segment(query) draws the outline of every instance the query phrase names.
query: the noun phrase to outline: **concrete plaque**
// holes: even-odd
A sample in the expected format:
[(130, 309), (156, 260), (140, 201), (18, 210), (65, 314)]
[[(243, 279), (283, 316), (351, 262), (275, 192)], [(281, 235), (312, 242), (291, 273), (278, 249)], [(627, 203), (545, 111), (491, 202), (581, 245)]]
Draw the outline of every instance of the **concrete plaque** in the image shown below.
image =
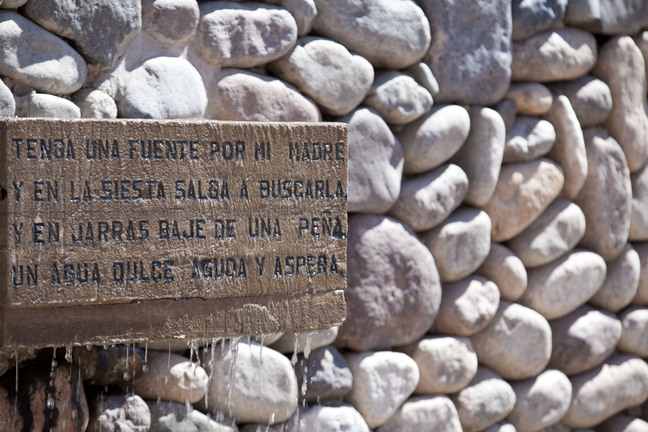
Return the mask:
[(343, 291), (346, 286), (347, 128), (344, 124), (252, 123), (193, 121), (6, 119), (0, 121), (2, 149), (0, 153), (0, 212), (3, 222), (0, 236), (3, 258), (0, 263), (0, 344), (6, 348), (116, 343), (129, 341), (235, 336), (286, 331), (313, 331), (341, 323), (346, 314)]

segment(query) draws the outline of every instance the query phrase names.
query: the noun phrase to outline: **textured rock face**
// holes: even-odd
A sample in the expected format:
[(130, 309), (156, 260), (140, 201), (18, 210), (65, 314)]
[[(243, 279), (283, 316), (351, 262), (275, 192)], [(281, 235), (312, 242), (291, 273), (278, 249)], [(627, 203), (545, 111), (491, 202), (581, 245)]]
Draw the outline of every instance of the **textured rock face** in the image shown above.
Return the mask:
[(376, 110), (383, 118), (387, 123), (397, 125), (406, 124), (420, 117), (432, 107), (432, 96), (428, 90), (416, 82), (413, 78), (408, 75), (393, 71), (377, 73), (371, 88), (364, 101), (364, 104)]
[(166, 57), (159, 57), (147, 61), (132, 72), (129, 82), (125, 89), (123, 97), (117, 100), (120, 116), (130, 118), (195, 118), (203, 115), (207, 105), (207, 95), (200, 75), (190, 63), (182, 59)]
[(544, 158), (540, 158), (531, 162), (523, 163), (509, 164), (502, 167), (496, 188), (493, 197), (483, 208), (491, 218), (492, 223), (491, 238), (495, 241), (502, 241), (510, 239), (521, 232), (537, 218), (559, 193), (563, 186), (564, 179), (562, 169), (550, 160)]
[(565, 14), (568, 2), (565, 0), (514, 0), (512, 4), (513, 27), (512, 36), (513, 40), (523, 40), (541, 31), (549, 29), (562, 21)]
[(503, 162), (523, 162), (535, 159), (548, 153), (552, 148), (556, 139), (556, 132), (554, 127), (550, 122), (533, 117), (517, 116), (511, 132), (507, 135), (503, 158)]
[(477, 272), (493, 281), (499, 288), (501, 299), (509, 301), (516, 301), (523, 293), (526, 289), (527, 285), (527, 272), (521, 260), (509, 249), (498, 243), (491, 243), (489, 254), (483, 264), (478, 268)]
[(101, 431), (112, 432), (146, 432), (150, 430), (151, 424), (151, 414), (149, 408), (146, 403), (141, 397), (136, 395), (124, 396), (107, 396), (103, 397), (100, 395), (89, 403), (90, 417), (88, 425), (88, 432), (97, 432)]
[(566, 12), (565, 21), (570, 24), (586, 29), (595, 33), (611, 34), (624, 33), (634, 33), (648, 23), (648, 8), (646, 4), (640, 1), (600, 0), (595, 1), (581, 0), (575, 0), (569, 2)]
[(377, 68), (394, 69), (401, 69), (414, 63), (422, 58), (430, 44), (430, 26), (423, 12), (412, 0), (382, 0), (359, 3), (347, 0), (316, 0), (317, 14), (313, 27), (318, 33), (335, 40), (367, 59)]
[(584, 75), (590, 71), (596, 63), (597, 57), (597, 47), (595, 39), (591, 34), (581, 30), (569, 28), (548, 30), (519, 43), (513, 43), (512, 80), (517, 81), (531, 81), (548, 82), (574, 79)]
[(297, 44), (290, 53), (269, 65), (271, 70), (279, 77), (294, 85), (311, 98), (326, 111), (333, 115), (343, 115), (347, 114), (359, 105), (369, 91), (374, 78), (374, 71), (372, 65), (364, 58), (350, 52), (342, 45), (327, 39), (315, 37), (307, 37), (298, 39)]
[(629, 353), (642, 357), (648, 357), (648, 310), (640, 307), (632, 307), (625, 310), (620, 316), (622, 327), (622, 333), (618, 344), (618, 348), (623, 351)]
[[(598, 290), (602, 285), (606, 276), (606, 265), (602, 257), (592, 252), (581, 249), (576, 249), (557, 260), (537, 268), (528, 271), (528, 284), (526, 290), (520, 299), (521, 303), (539, 312), (547, 319), (554, 319), (564, 316), (589, 300)], [(556, 289), (557, 285), (562, 289)]]
[(212, 379), (209, 383), (208, 393), (209, 409), (215, 412), (222, 412), (245, 423), (255, 422), (267, 424), (287, 420), (297, 408), (297, 382), (291, 363), (286, 357), (269, 348), (263, 348), (263, 354), (259, 345), (242, 343), (237, 345), (214, 350), (212, 358), (207, 361), (208, 371), (214, 376), (227, 376), (229, 380)]
[[(344, 358), (337, 349), (331, 346), (326, 346), (315, 350), (311, 352), (308, 358), (300, 357), (300, 361), (296, 364), (295, 369), (299, 387), (302, 391), (301, 396), (311, 403), (321, 401), (341, 399), (348, 394), (352, 387), (353, 383), (353, 376)], [(306, 381), (306, 391), (303, 392), (304, 381)]]
[[(288, 430), (292, 432), (297, 432), (302, 429), (306, 430), (337, 431), (346, 431), (371, 432), (362, 416), (356, 409), (349, 405), (329, 406), (315, 405), (299, 417), (304, 421), (296, 425), (290, 424)], [(265, 430), (266, 424), (257, 430)]]
[(514, 408), (506, 419), (519, 431), (538, 431), (557, 423), (567, 411), (570, 405), (572, 394), (572, 386), (567, 376), (557, 370), (547, 370), (533, 378), (512, 383), (512, 387), (516, 395), (516, 402)]
[(455, 211), (440, 225), (423, 234), (423, 241), (434, 257), (442, 282), (454, 282), (465, 277), (476, 270), (483, 262), (488, 254), (490, 247), (491, 220), (484, 211), (467, 207), (462, 207)]
[[(71, 2), (60, 0), (37, 0), (28, 2), (24, 11), (27, 16), (44, 28), (64, 38), (71, 39), (90, 64), (100, 69), (109, 68), (113, 63), (120, 50), (134, 37), (141, 26), (141, 6), (138, 0), (116, 0), (93, 2)], [(101, 33), (101, 37), (93, 36)]]
[(607, 269), (606, 278), (602, 286), (597, 292), (589, 301), (591, 304), (612, 312), (617, 312), (630, 304), (636, 294), (639, 282), (641, 266), (639, 255), (631, 245), (627, 244), (621, 254), (617, 259), (606, 263)]
[(452, 402), (447, 396), (441, 395), (434, 396), (419, 396), (408, 399), (399, 409), (387, 422), (377, 429), (378, 432), (393, 432), (423, 430), (433, 425), (436, 431), (447, 432), (459, 432), (462, 430), (456, 409)]
[(614, 355), (607, 362), (595, 369), (576, 376), (571, 379), (573, 390), (572, 402), (568, 411), (561, 421), (566, 425), (573, 428), (586, 428), (591, 427), (630, 406), (642, 403), (648, 396), (648, 364), (639, 358), (626, 355)]
[(194, 403), (203, 398), (207, 389), (208, 377), (204, 369), (183, 356), (160, 351), (151, 351), (148, 356), (148, 369), (134, 383), (135, 392), (148, 399), (160, 399), (182, 403)]
[(472, 106), (469, 111), (471, 130), (464, 144), (451, 160), (465, 171), (469, 180), (468, 190), (465, 197), (465, 202), (475, 206), (482, 206), (486, 204), (494, 193), (500, 171), (505, 144), (505, 125), (503, 120), (497, 112), (489, 108), (477, 106)]
[(437, 332), (465, 336), (470, 336), (483, 329), (493, 318), (497, 310), (500, 296), (497, 286), (492, 282), (478, 275), (474, 275), (453, 283), (444, 283), (442, 296), (441, 307), (433, 327)]
[(299, 93), (295, 88), (280, 80), (239, 69), (223, 69), (215, 75), (210, 83), (209, 97), (211, 118), (219, 120), (246, 121), (318, 121), (322, 118), (319, 110), (313, 102)]
[(470, 117), (465, 109), (457, 105), (441, 105), (433, 108), (421, 118), (409, 124), (396, 134), (403, 146), (405, 160), (404, 171), (409, 174), (420, 173), (437, 167), (446, 161), (457, 152), (467, 139), (470, 128)]
[(510, 385), (494, 372), (485, 367), (480, 367), (471, 383), (465, 388), (451, 397), (456, 407), (463, 430), (476, 432), (484, 429), (504, 418), (512, 411), (516, 400), (515, 394)]
[(587, 127), (601, 124), (609, 115), (613, 106), (613, 102), (610, 87), (604, 82), (590, 75), (586, 75), (575, 80), (554, 83), (549, 86), (550, 90), (557, 94), (565, 95), (568, 99), (577, 117), (578, 121), (582, 127)]
[(644, 241), (648, 240), (648, 163), (647, 165), (631, 175), (632, 207), (630, 222), (629, 240), (636, 241)]
[(141, 5), (142, 11), (142, 29), (151, 35), (160, 42), (173, 45), (185, 43), (194, 35), (200, 19), (200, 11), (197, 1), (161, 0), (143, 0)]
[(584, 215), (582, 211), (576, 204), (558, 197), (534, 222), (521, 233), (507, 243), (508, 247), (519, 257), (527, 268), (537, 267), (551, 262), (573, 249), (583, 237), (586, 228)]
[(202, 59), (212, 64), (224, 67), (244, 68), (260, 65), (279, 58), (286, 54), (296, 44), (297, 34), (297, 25), (291, 14), (284, 9), (262, 3), (242, 3), (222, 1), (204, 2), (200, 8), (201, 19), (197, 30), (195, 42), (197, 50)]
[(347, 319), (340, 328), (336, 344), (361, 351), (373, 349), (381, 349), (411, 343), (427, 332), (435, 318), (438, 311), (441, 298), (441, 287), (433, 256), (414, 234), (400, 222), (387, 217), (358, 215), (350, 218), (348, 240), (348, 264), (357, 270), (348, 275), (348, 287), (345, 293), (347, 304)]
[(591, 73), (605, 82), (609, 86), (612, 98), (612, 108), (608, 117), (602, 124), (610, 134), (621, 146), (626, 156), (627, 162), (631, 172), (635, 172), (648, 161), (648, 118), (646, 100), (642, 96), (646, 91), (646, 69), (644, 59), (640, 50), (631, 38), (626, 36), (614, 38), (602, 46), (597, 64)]
[(15, 12), (9, 11), (0, 11), (0, 32), (3, 42), (0, 48), (0, 74), (14, 79), (18, 82), (42, 91), (57, 94), (67, 94), (72, 93), (80, 88), (86, 79), (87, 73), (86, 61), (73, 49), (60, 38), (46, 31)]
[[(424, 60), (430, 67), (439, 83), (440, 90), (436, 98), (440, 102), (456, 102), (469, 104), (488, 105), (498, 101), (505, 93), (509, 85), (511, 74), (511, 14), (508, 0), (457, 0), (449, 8), (444, 0), (425, 0), (420, 3), (430, 22), (432, 41), (429, 52)], [(472, 38), (457, 38), (452, 35), (471, 33)], [(463, 71), (458, 75), (457, 70)]]
[(447, 218), (462, 202), (468, 189), (468, 178), (463, 170), (454, 164), (446, 164), (421, 175), (403, 180), (401, 184), (400, 195), (389, 211), (390, 215), (404, 222), (415, 231), (423, 231), (431, 229)]
[(618, 257), (624, 248), (629, 234), (631, 211), (631, 185), (629, 172), (626, 159), (618, 143), (601, 128), (588, 128), (584, 132), (587, 154), (588, 166), (598, 168), (589, 170), (585, 183), (575, 201), (581, 208), (586, 216), (586, 230), (581, 245), (592, 250), (600, 255), (606, 260), (612, 260)]
[(477, 357), (469, 339), (464, 337), (442, 336), (425, 336), (421, 340), (401, 348), (407, 354), (415, 360), (420, 373), (420, 378), (414, 393), (421, 394), (435, 394), (439, 393), (450, 394), (459, 391), (468, 385), (477, 371)]
[(362, 107), (340, 120), (349, 124), (349, 191), (348, 204), (350, 212), (383, 213), (389, 210), (397, 200), (400, 191), (402, 172), (404, 162), (402, 146), (384, 121), (375, 111)]
[[(351, 353), (346, 356), (347, 363), (355, 378), (352, 389), (345, 399), (353, 405), (362, 415), (369, 427), (373, 429), (383, 424), (396, 412), (398, 408), (413, 392), (419, 382), (419, 371), (416, 362), (408, 356), (402, 353), (381, 351), (383, 352)], [(380, 373), (382, 379), (378, 382), (370, 378)]]
[(544, 114), (551, 108), (553, 97), (551, 91), (545, 86), (539, 83), (512, 83), (505, 97), (514, 101), (519, 114), (531, 116)]
[(545, 114), (544, 118), (553, 124), (556, 135), (556, 139), (548, 156), (562, 167), (564, 176), (564, 183), (561, 194), (567, 198), (574, 199), (582, 188), (586, 180), (588, 172), (588, 162), (583, 133), (575, 112), (566, 96), (559, 96), (554, 98), (551, 109)]
[(502, 301), (495, 316), (485, 329), (471, 337), (472, 342), (480, 362), (506, 378), (515, 379), (522, 379), (531, 377), (543, 370), (550, 360), (552, 335), (550, 325), (541, 315), (530, 309), (519, 304)]
[(550, 366), (558, 369), (568, 375), (572, 375), (589, 370), (599, 365), (612, 354), (622, 334), (621, 322), (612, 314), (607, 312), (602, 312), (587, 306), (582, 306), (566, 316), (552, 321), (553, 345)]

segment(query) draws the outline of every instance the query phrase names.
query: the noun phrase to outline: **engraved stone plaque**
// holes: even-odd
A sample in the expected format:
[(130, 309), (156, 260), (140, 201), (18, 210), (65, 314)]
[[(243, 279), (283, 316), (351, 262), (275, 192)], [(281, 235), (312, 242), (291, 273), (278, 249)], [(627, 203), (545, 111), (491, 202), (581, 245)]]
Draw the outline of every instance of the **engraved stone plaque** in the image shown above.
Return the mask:
[(6, 348), (54, 346), (179, 338), (207, 338), (269, 333), (288, 330), (313, 331), (341, 323), (346, 314), (343, 291), (346, 285), (347, 129), (344, 124), (254, 123), (195, 121), (96, 120), (3, 119), (0, 123), (2, 149), (0, 153), (0, 213), (3, 221), (0, 240), (3, 255), (0, 265), (0, 345)]

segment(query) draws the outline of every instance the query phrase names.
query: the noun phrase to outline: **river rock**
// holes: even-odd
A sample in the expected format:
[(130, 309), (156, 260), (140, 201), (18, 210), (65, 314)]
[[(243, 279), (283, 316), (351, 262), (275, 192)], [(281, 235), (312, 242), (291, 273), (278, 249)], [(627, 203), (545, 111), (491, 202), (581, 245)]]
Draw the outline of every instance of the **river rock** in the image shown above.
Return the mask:
[(215, 413), (220, 412), (243, 423), (258, 423), (271, 424), (287, 420), (297, 410), (298, 394), (295, 373), (289, 359), (271, 348), (261, 346), (255, 343), (243, 343), (235, 344), (227, 343), (223, 349), (215, 349), (205, 362), (210, 375), (219, 378), (209, 380), (207, 397), (209, 410)]
[(0, 379), (0, 426), (3, 431), (57, 431), (68, 432), (85, 431), (89, 421), (89, 411), (83, 384), (77, 368), (67, 363), (62, 356), (52, 356), (52, 350), (42, 350), (37, 359), (21, 364), (18, 372), (14, 369), (7, 372)]
[(553, 97), (550, 90), (545, 86), (539, 83), (512, 83), (505, 97), (514, 101), (519, 114), (527, 116), (533, 116), (545, 114), (551, 108)]
[(585, 183), (575, 200), (586, 216), (586, 231), (580, 245), (592, 250), (600, 255), (606, 260), (613, 260), (620, 255), (628, 239), (630, 225), (632, 194), (630, 177), (626, 159), (618, 143), (601, 128), (589, 128), (584, 131), (587, 155), (588, 166), (597, 168), (589, 170)]
[(81, 377), (86, 384), (100, 386), (119, 385), (125, 380), (131, 380), (140, 376), (144, 370), (146, 352), (140, 348), (133, 345), (120, 345), (110, 346), (104, 348), (95, 346), (90, 349), (83, 347), (75, 347), (73, 350), (73, 359), (75, 366), (78, 366)]
[[(149, 432), (151, 425), (151, 414), (146, 402), (140, 396), (127, 394), (123, 395), (108, 395), (100, 394), (90, 401), (89, 406), (90, 417), (87, 432)], [(184, 405), (180, 405), (186, 410)]]
[(425, 430), (433, 426), (435, 431), (444, 432), (461, 432), (462, 430), (456, 408), (450, 399), (444, 395), (436, 395), (432, 396), (419, 396), (408, 399), (386, 423), (375, 430), (378, 432), (404, 432)]
[(401, 69), (414, 63), (424, 57), (430, 42), (430, 26), (423, 12), (413, 0), (377, 0), (369, 3), (359, 4), (349, 0), (315, 0), (317, 7), (317, 16), (312, 28), (318, 33), (335, 40), (370, 61), (376, 68), (393, 69)]
[(641, 357), (648, 358), (648, 308), (635, 306), (627, 309), (621, 313), (620, 317), (622, 326), (622, 333), (618, 345), (618, 349)]
[(363, 57), (351, 53), (342, 45), (330, 40), (318, 37), (304, 37), (297, 40), (296, 46), (289, 53), (278, 60), (268, 65), (269, 69), (280, 78), (294, 85), (305, 94), (310, 97), (324, 110), (333, 115), (346, 115), (360, 104), (370, 90), (374, 77), (374, 71), (372, 65)]
[(213, 65), (223, 67), (247, 68), (267, 63), (286, 55), (295, 45), (297, 38), (297, 25), (291, 14), (285, 9), (263, 3), (242, 3), (230, 1), (209, 1), (200, 4), (200, 22), (194, 38), (194, 44), (197, 52), (202, 59)]
[(619, 36), (608, 41), (601, 47), (597, 64), (592, 74), (604, 81), (610, 88), (613, 103), (610, 114), (602, 124), (613, 138), (620, 144), (626, 156), (627, 162), (631, 172), (637, 171), (648, 162), (648, 106), (646, 102), (646, 75), (645, 62), (641, 51), (630, 36)]
[(103, 91), (92, 88), (85, 88), (73, 94), (72, 99), (80, 109), (81, 118), (117, 118), (118, 112), (117, 106), (113, 98)]
[(81, 113), (79, 107), (69, 100), (64, 98), (48, 94), (40, 93), (32, 93), (25, 96), (20, 96), (16, 98), (16, 108), (15, 106), (16, 115), (20, 117), (39, 117), (62, 118), (81, 118)]
[(484, 330), (472, 336), (471, 340), (479, 361), (507, 379), (523, 379), (533, 377), (545, 368), (550, 359), (552, 338), (551, 329), (546, 319), (536, 312), (519, 304), (501, 301), (495, 316)]
[[(291, 422), (288, 428), (288, 432), (315, 431), (323, 431), (340, 432), (345, 431), (370, 432), (370, 429), (361, 414), (353, 407), (349, 405), (343, 404), (330, 406), (322, 405), (315, 405), (310, 407), (307, 411), (300, 413), (298, 422)], [(257, 432), (265, 432), (266, 424), (261, 428)], [(285, 431), (281, 429), (276, 432)]]
[(466, 203), (476, 206), (483, 206), (489, 201), (494, 192), (500, 171), (505, 144), (506, 131), (504, 122), (501, 116), (494, 110), (486, 107), (473, 106), (469, 109), (470, 121), (470, 132), (464, 144), (450, 161), (461, 167), (467, 175), (469, 180), (468, 190), (465, 199)]
[(0, 117), (9, 117), (14, 116), (16, 106), (13, 94), (6, 84), (0, 80)]
[(470, 117), (466, 109), (457, 105), (441, 105), (432, 108), (429, 112), (419, 119), (407, 125), (395, 134), (403, 145), (405, 160), (404, 171), (408, 174), (422, 173), (437, 167), (454, 155), (464, 143), (469, 135), (470, 127)]
[(216, 421), (201, 412), (186, 406), (187, 405), (171, 402), (161, 402), (147, 401), (148, 407), (150, 411), (151, 424), (149, 432), (221, 432), (238, 432), (238, 428), (234, 425), (230, 425)]
[(537, 33), (551, 28), (562, 22), (567, 6), (567, 0), (513, 0), (512, 5), (512, 10), (513, 26), (512, 37), (514, 41), (518, 41), (523, 40)]
[(433, 256), (421, 241), (402, 223), (389, 217), (364, 215), (350, 217), (348, 233), (348, 267), (355, 270), (348, 273), (348, 287), (345, 292), (347, 307), (347, 318), (340, 328), (336, 345), (349, 347), (359, 351), (379, 349), (408, 344), (417, 340), (428, 331), (438, 313), (441, 297), (441, 286)]
[(639, 282), (641, 265), (640, 259), (636, 250), (628, 242), (619, 257), (612, 261), (607, 262), (607, 273), (604, 283), (594, 296), (589, 301), (589, 303), (596, 306), (612, 312), (617, 312), (631, 303), (636, 293)]
[(521, 116), (517, 116), (512, 129), (507, 135), (503, 157), (503, 162), (523, 162), (532, 160), (545, 155), (551, 150), (556, 139), (556, 132), (552, 124), (548, 121), (533, 117)]
[(557, 198), (550, 205), (531, 225), (511, 240), (507, 242), (507, 246), (521, 259), (526, 268), (538, 267), (547, 264), (572, 250), (582, 238), (585, 232), (586, 226), (585, 216), (580, 208), (572, 202), (563, 198)]
[(207, 94), (201, 77), (197, 70), (187, 61), (181, 58), (163, 57), (157, 57), (146, 61), (132, 72), (124, 93), (117, 101), (120, 116), (130, 118), (164, 118), (169, 119), (202, 117), (207, 107)]
[(349, 393), (353, 384), (353, 376), (344, 358), (337, 349), (331, 346), (327, 346), (313, 350), (307, 358), (302, 355), (299, 356), (299, 360), (295, 367), (296, 374), (299, 388), (301, 389), (300, 396), (310, 403), (319, 403), (320, 401), (337, 400), (341, 399)]
[(469, 336), (483, 329), (493, 318), (497, 310), (500, 298), (498, 288), (494, 283), (479, 275), (472, 275), (455, 283), (443, 283), (441, 306), (434, 325), (434, 330), (438, 332), (463, 336)]
[(634, 243), (633, 246), (637, 252), (640, 260), (640, 274), (639, 281), (635, 295), (632, 301), (632, 304), (637, 305), (648, 305), (648, 242), (642, 242), (640, 243)]
[(619, 34), (630, 34), (635, 32), (648, 25), (648, 5), (641, 1), (605, 0), (570, 0), (566, 11), (565, 20), (566, 23), (585, 29), (594, 33), (601, 33), (610, 35)]
[(390, 215), (404, 222), (415, 231), (422, 231), (430, 229), (442, 222), (462, 203), (468, 189), (468, 179), (464, 171), (455, 164), (446, 164), (418, 176), (403, 179), (400, 190), (400, 195), (389, 212)]
[(573, 388), (571, 405), (561, 422), (572, 428), (588, 428), (598, 424), (607, 418), (629, 407), (641, 404), (648, 398), (648, 364), (642, 359), (626, 355), (615, 354), (602, 365), (596, 368), (578, 375), (571, 378)]
[(420, 117), (431, 108), (433, 101), (431, 94), (411, 77), (405, 74), (395, 71), (384, 71), (376, 74), (374, 81), (363, 103), (377, 111), (387, 123), (397, 125), (409, 123)]
[(148, 354), (147, 370), (138, 378), (134, 382), (134, 389), (135, 393), (145, 398), (154, 399), (160, 398), (165, 400), (183, 403), (187, 402), (194, 403), (203, 398), (207, 389), (208, 377), (204, 369), (183, 356), (167, 352), (151, 350)]
[(560, 165), (563, 170), (565, 180), (561, 194), (567, 198), (574, 199), (583, 187), (588, 173), (588, 162), (583, 132), (569, 100), (565, 95), (555, 97), (551, 109), (543, 118), (553, 124), (556, 135), (556, 139), (548, 157)]
[(459, 391), (468, 385), (477, 371), (478, 361), (471, 342), (468, 338), (442, 335), (432, 335), (424, 337), (415, 343), (399, 348), (415, 360), (420, 373), (420, 379), (414, 393), (430, 395), (440, 393), (451, 394)]
[(648, 422), (645, 421), (639, 418), (635, 418), (630, 416), (620, 414), (612, 417), (597, 426), (597, 431), (604, 432), (641, 432), (648, 431)]
[[(511, 73), (511, 8), (508, 0), (459, 0), (454, 2), (451, 8), (444, 0), (424, 0), (419, 2), (430, 22), (432, 41), (429, 51), (424, 60), (430, 67), (439, 83), (440, 91), (434, 98), (439, 102), (454, 102), (466, 104), (490, 105), (500, 100), (508, 89)], [(455, 37), (469, 33), (472, 37)]]
[[(370, 428), (374, 429), (387, 421), (413, 392), (419, 382), (419, 372), (416, 362), (404, 353), (381, 351), (379, 352), (351, 353), (347, 354), (346, 359), (354, 378), (353, 387), (345, 399), (349, 402), (360, 412)], [(375, 376), (380, 376), (379, 380), (375, 380)]]
[(515, 394), (511, 386), (498, 375), (491, 370), (482, 366), (478, 370), (468, 387), (450, 397), (455, 404), (463, 431), (470, 432), (476, 432), (486, 428), (505, 418), (512, 410), (515, 404)]
[(200, 19), (200, 12), (197, 0), (143, 0), (141, 8), (142, 10), (142, 29), (149, 34), (162, 43), (174, 45), (186, 43), (194, 34)]
[(402, 146), (381, 117), (371, 109), (361, 107), (340, 120), (349, 124), (348, 140), (349, 144), (348, 165), (349, 178), (348, 183), (348, 210), (352, 212), (385, 213), (393, 206), (399, 196), (404, 159)]
[(502, 300), (515, 301), (522, 295), (526, 288), (527, 284), (527, 273), (523, 263), (510, 249), (498, 243), (491, 243), (490, 251), (486, 259), (477, 270), (477, 273), (483, 275), (494, 282), (497, 286)]
[(293, 87), (278, 79), (239, 69), (223, 69), (215, 74), (210, 82), (209, 93), (211, 118), (219, 120), (246, 121), (305, 121), (316, 122), (321, 120), (321, 115), (318, 108), (313, 102), (302, 95)]
[(271, 348), (285, 354), (292, 353), (300, 353), (309, 352), (332, 343), (336, 339), (338, 332), (338, 326), (334, 326), (322, 331), (305, 333), (285, 332), (279, 339), (269, 346)]
[(571, 381), (562, 372), (555, 370), (546, 370), (535, 377), (510, 383), (516, 395), (516, 402), (514, 408), (507, 418), (510, 423), (514, 425), (517, 431), (539, 431), (546, 427), (559, 422), (570, 406), (572, 391)]
[(630, 224), (629, 239), (633, 241), (644, 241), (648, 240), (648, 163), (646, 165), (631, 175), (632, 205)]
[(83, 84), (87, 75), (87, 68), (85, 60), (73, 49), (66, 42), (13, 11), (0, 10), (0, 37), (3, 42), (0, 47), (0, 75), (9, 77), (20, 83), (44, 92), (58, 94), (69, 94), (79, 89)]
[(582, 127), (588, 127), (601, 124), (609, 115), (612, 109), (613, 103), (610, 88), (605, 82), (591, 75), (585, 75), (585, 76), (569, 81), (558, 82), (549, 84), (549, 88), (553, 93), (567, 96), (579, 122)]
[(540, 158), (530, 162), (509, 164), (502, 166), (495, 191), (492, 198), (483, 208), (491, 218), (492, 224), (491, 237), (493, 241), (504, 241), (512, 238), (521, 232), (535, 220), (555, 198), (563, 187), (564, 178), (562, 169), (558, 165), (546, 158)]
[(525, 292), (520, 299), (520, 303), (537, 311), (548, 319), (554, 319), (562, 317), (573, 311), (592, 297), (603, 284), (606, 274), (606, 265), (602, 257), (590, 251), (579, 249), (575, 250), (548, 264), (528, 271), (528, 284)]
[(419, 84), (425, 88), (434, 97), (440, 92), (439, 85), (430, 68), (425, 62), (418, 62), (404, 69), (403, 71), (414, 78), (417, 82)]
[[(46, 29), (59, 36), (73, 41), (75, 46), (90, 64), (100, 69), (105, 69), (109, 68), (125, 46), (134, 38), (141, 27), (141, 8), (139, 0), (118, 0), (103, 2), (71, 2), (64, 0), (30, 0), (22, 11), (30, 19)], [(47, 50), (41, 46), (41, 50)]]
[(482, 210), (466, 207), (461, 207), (455, 211), (439, 225), (423, 234), (423, 241), (430, 250), (435, 259), (442, 282), (452, 282), (460, 280), (476, 270), (484, 261), (489, 252), (490, 244), (491, 221), (487, 214)]
[(570, 314), (550, 322), (553, 335), (553, 346), (551, 359), (549, 365), (562, 371), (568, 375), (574, 375), (591, 369), (599, 365), (613, 353), (621, 336), (622, 326), (618, 318), (613, 313), (600, 311), (588, 306), (581, 306)]
[(596, 63), (597, 57), (597, 47), (595, 38), (592, 34), (575, 28), (558, 28), (537, 34), (522, 42), (512, 43), (513, 60), (512, 65), (512, 81), (531, 81), (548, 82), (574, 79), (584, 75), (590, 71)]

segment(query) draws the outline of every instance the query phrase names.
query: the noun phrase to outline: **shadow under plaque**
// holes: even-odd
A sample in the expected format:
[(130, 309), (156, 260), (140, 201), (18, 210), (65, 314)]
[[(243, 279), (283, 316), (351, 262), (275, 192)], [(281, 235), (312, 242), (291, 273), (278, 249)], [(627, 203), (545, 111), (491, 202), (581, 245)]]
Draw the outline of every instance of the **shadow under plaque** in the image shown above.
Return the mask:
[(252, 123), (201, 121), (6, 119), (0, 121), (0, 139), (4, 145), (0, 153), (0, 216), (4, 221), (0, 236), (3, 257), (0, 261), (0, 347), (8, 348), (117, 343), (147, 340), (228, 337), (289, 331), (316, 331), (341, 323), (345, 317), (347, 206), (347, 125), (336, 123)]

